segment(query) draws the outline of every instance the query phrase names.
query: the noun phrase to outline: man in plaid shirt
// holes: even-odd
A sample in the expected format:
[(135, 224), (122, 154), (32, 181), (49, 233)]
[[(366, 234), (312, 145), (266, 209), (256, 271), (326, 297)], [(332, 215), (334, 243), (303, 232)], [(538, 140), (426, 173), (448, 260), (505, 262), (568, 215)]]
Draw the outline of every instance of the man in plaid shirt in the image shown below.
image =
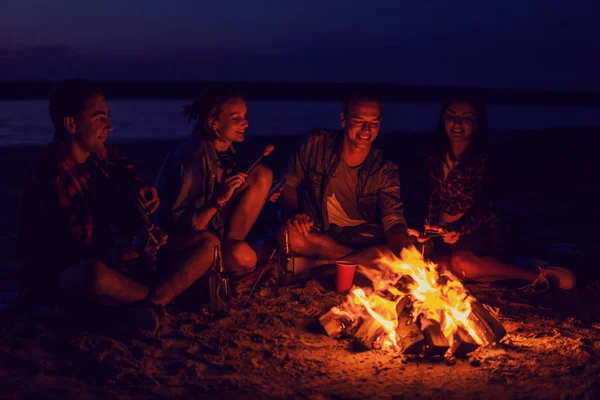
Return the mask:
[[(109, 120), (109, 109), (102, 91), (95, 84), (82, 80), (67, 80), (55, 91), (50, 99), (49, 110), (56, 130), (54, 138), (37, 161), (25, 189), (17, 249), (17, 257), (22, 269), (22, 294), (24, 298), (37, 303), (56, 305), (71, 305), (91, 303), (110, 305), (128, 305), (120, 308), (126, 318), (141, 328), (153, 330), (157, 328), (162, 307), (186, 289), (209, 268), (214, 241), (190, 243), (175, 251), (186, 251), (165, 277), (157, 282), (150, 281), (145, 270), (137, 274), (127, 268), (144, 255), (155, 258), (159, 248), (166, 243), (166, 235), (154, 225), (140, 229), (139, 222), (127, 217), (135, 206), (134, 200), (137, 195), (146, 214), (154, 212), (160, 203), (156, 191), (152, 186), (146, 186), (126, 157), (106, 141), (113, 128)], [(136, 240), (117, 245), (113, 239), (113, 227), (121, 228), (119, 232), (131, 238), (137, 230)], [(157, 241), (149, 242), (150, 232)]]

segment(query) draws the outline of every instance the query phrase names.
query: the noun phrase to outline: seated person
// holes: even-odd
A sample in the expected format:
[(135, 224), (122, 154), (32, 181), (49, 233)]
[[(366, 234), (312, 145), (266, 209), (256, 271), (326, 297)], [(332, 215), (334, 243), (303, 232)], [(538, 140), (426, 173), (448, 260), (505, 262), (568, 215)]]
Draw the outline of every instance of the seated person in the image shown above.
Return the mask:
[[(431, 190), (429, 198), (428, 219), (425, 228), (441, 234), (443, 238), (435, 238), (432, 258), (446, 261), (455, 274), (459, 277), (481, 282), (516, 279), (534, 282), (534, 286), (547, 288), (551, 283), (563, 289), (572, 289), (575, 285), (575, 277), (568, 269), (557, 267), (540, 267), (536, 269), (525, 269), (511, 263), (507, 256), (511, 254), (505, 235), (500, 227), (491, 198), (490, 158), (487, 148), (488, 123), (485, 107), (476, 100), (458, 98), (443, 105), (434, 138), (429, 163)], [(419, 237), (421, 232), (410, 229), (410, 234)], [(426, 238), (420, 237), (419, 242), (427, 242)]]
[[(191, 236), (209, 232), (221, 239), (224, 268), (236, 279), (254, 271), (257, 261), (256, 253), (245, 240), (250, 230), (256, 221), (265, 203), (272, 181), (272, 171), (262, 164), (256, 165), (247, 176), (244, 172), (234, 172), (236, 156), (232, 144), (244, 142), (248, 124), (246, 104), (238, 92), (221, 89), (211, 89), (200, 100), (185, 108), (184, 114), (198, 121), (189, 139), (179, 144), (164, 160), (155, 182), (161, 201), (156, 217), (156, 223), (170, 235), (169, 244), (188, 241)], [(164, 253), (169, 251), (166, 245)]]
[[(380, 131), (382, 103), (378, 97), (368, 93), (359, 93), (347, 99), (340, 117), (343, 131), (333, 132), (320, 130), (311, 133), (291, 159), (285, 178), (285, 184), (281, 196), (284, 211), (290, 216), (286, 224), (291, 250), (294, 255), (320, 260), (333, 261), (343, 259), (351, 262), (361, 260), (366, 251), (374, 246), (387, 245), (388, 249), (397, 254), (407, 243), (407, 233), (402, 200), (400, 194), (400, 183), (397, 165), (384, 158), (383, 152), (372, 144)], [(371, 251), (368, 259), (373, 260), (374, 255)]]
[[(152, 186), (145, 186), (131, 163), (107, 139), (113, 128), (109, 119), (109, 109), (102, 91), (96, 84), (82, 80), (66, 80), (52, 95), (49, 104), (49, 112), (55, 128), (54, 138), (33, 167), (33, 174), (26, 185), (17, 246), (17, 255), (22, 271), (22, 298), (32, 303), (72, 307), (83, 304), (98, 304), (121, 307), (108, 309), (121, 310), (126, 320), (143, 329), (154, 330), (158, 327), (163, 306), (182, 292), (207, 270), (212, 258), (212, 246), (219, 241), (214, 235), (207, 234), (195, 243), (161, 281), (153, 281), (150, 265), (158, 250), (166, 242), (166, 235), (156, 227), (147, 225), (134, 243), (130, 240), (119, 246), (114, 240), (113, 227), (121, 227), (123, 233), (130, 232), (134, 222), (124, 223), (125, 213), (115, 214), (115, 209), (131, 210), (132, 199), (138, 197), (144, 212), (152, 213), (160, 203), (156, 191)], [(150, 263), (135, 263), (147, 254)], [(156, 242), (150, 243), (150, 233)], [(142, 268), (128, 269), (134, 265)]]

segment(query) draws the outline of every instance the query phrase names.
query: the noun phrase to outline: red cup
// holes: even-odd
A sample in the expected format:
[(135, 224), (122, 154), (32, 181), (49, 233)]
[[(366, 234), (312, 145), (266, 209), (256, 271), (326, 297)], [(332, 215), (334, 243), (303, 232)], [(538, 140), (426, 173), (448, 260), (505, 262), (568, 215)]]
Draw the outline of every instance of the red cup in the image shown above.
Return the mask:
[(350, 289), (353, 285), (353, 281), (357, 265), (355, 264), (339, 261), (341, 262), (336, 263), (337, 267), (336, 280), (336, 290), (341, 293), (346, 291)]

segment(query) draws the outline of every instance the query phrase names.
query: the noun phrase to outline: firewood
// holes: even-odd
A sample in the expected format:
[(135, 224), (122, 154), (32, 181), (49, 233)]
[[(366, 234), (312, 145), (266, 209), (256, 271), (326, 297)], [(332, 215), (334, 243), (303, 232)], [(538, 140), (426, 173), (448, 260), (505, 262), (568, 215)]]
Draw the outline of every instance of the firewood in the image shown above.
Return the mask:
[(407, 296), (401, 299), (396, 308), (398, 312), (398, 325), (396, 329), (396, 340), (401, 352), (407, 354), (416, 354), (420, 353), (423, 347), (425, 337), (423, 335), (421, 331), (410, 315), (410, 300)]
[(478, 336), (482, 339), (484, 345), (486, 345), (497, 342), (503, 338), (507, 333), (501, 323), (492, 315), (485, 308), (482, 304), (477, 301), (474, 301), (470, 303), (472, 309), (468, 319), (473, 322), (474, 327), (473, 327)]
[(438, 355), (443, 356), (450, 347), (448, 341), (442, 332), (440, 324), (437, 321), (428, 319), (423, 316), (420, 316), (421, 328), (425, 341), (424, 351), (426, 355), (434, 356)]
[(336, 306), (329, 311), (320, 317), (319, 321), (325, 330), (328, 336), (332, 338), (337, 339), (345, 333), (345, 329), (349, 326), (352, 321), (348, 316), (339, 313), (339, 312)]
[(381, 342), (382, 337), (386, 334), (383, 326), (369, 314), (367, 314), (360, 317), (361, 321), (359, 328), (353, 335), (358, 342), (367, 349), (374, 349), (381, 348), (382, 340)]
[(458, 326), (457, 330), (454, 334), (453, 338), (453, 342), (450, 348), (449, 353), (457, 357), (464, 357), (469, 353), (477, 349), (479, 345), (463, 326)]

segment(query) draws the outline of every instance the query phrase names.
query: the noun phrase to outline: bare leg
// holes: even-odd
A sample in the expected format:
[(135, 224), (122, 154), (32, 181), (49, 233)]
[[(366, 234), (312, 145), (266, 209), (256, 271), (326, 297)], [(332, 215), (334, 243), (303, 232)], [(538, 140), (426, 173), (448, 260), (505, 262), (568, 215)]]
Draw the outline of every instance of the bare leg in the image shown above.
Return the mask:
[(259, 163), (250, 173), (247, 179), (247, 183), (240, 193), (239, 197), (231, 214), (226, 222), (225, 233), (226, 239), (239, 240), (244, 240), (257, 219), (266, 201), (268, 193), (271, 187), (273, 175), (271, 169)]
[(255, 269), (257, 262), (257, 253), (247, 243), (242, 240), (233, 240), (230, 239), (223, 241), (222, 248), (223, 259), (226, 270), (234, 276), (241, 276), (250, 273)]
[(113, 269), (107, 266), (99, 260), (90, 259), (69, 267), (63, 273), (60, 280), (60, 289), (62, 294), (68, 299), (77, 300), (90, 299), (95, 303), (107, 305), (115, 305), (133, 302), (145, 299), (148, 295), (148, 288)]
[[(303, 235), (294, 228), (289, 228), (289, 236), (290, 246), (294, 255), (310, 258), (324, 260), (336, 260), (351, 254), (354, 250), (337, 242), (329, 236), (325, 234), (310, 232), (307, 237)], [(283, 230), (280, 236), (280, 243), (282, 240)]]
[[(218, 238), (214, 235), (206, 231), (202, 231), (191, 235), (186, 238), (182, 238), (172, 244), (172, 248), (186, 248), (186, 249), (172, 255), (172, 265), (174, 269), (165, 280), (158, 284), (148, 297), (150, 302), (160, 305), (165, 305), (189, 288), (194, 282), (205, 274), (213, 262), (213, 256), (214, 246), (219, 244)], [(181, 241), (185, 241), (182, 245)]]
[(505, 263), (497, 259), (490, 257), (479, 257), (472, 253), (462, 251), (453, 254), (450, 260), (450, 267), (457, 276), (480, 282), (491, 282), (500, 280), (517, 279), (529, 281), (533, 281), (539, 276), (539, 272), (519, 267), (515, 265)]

